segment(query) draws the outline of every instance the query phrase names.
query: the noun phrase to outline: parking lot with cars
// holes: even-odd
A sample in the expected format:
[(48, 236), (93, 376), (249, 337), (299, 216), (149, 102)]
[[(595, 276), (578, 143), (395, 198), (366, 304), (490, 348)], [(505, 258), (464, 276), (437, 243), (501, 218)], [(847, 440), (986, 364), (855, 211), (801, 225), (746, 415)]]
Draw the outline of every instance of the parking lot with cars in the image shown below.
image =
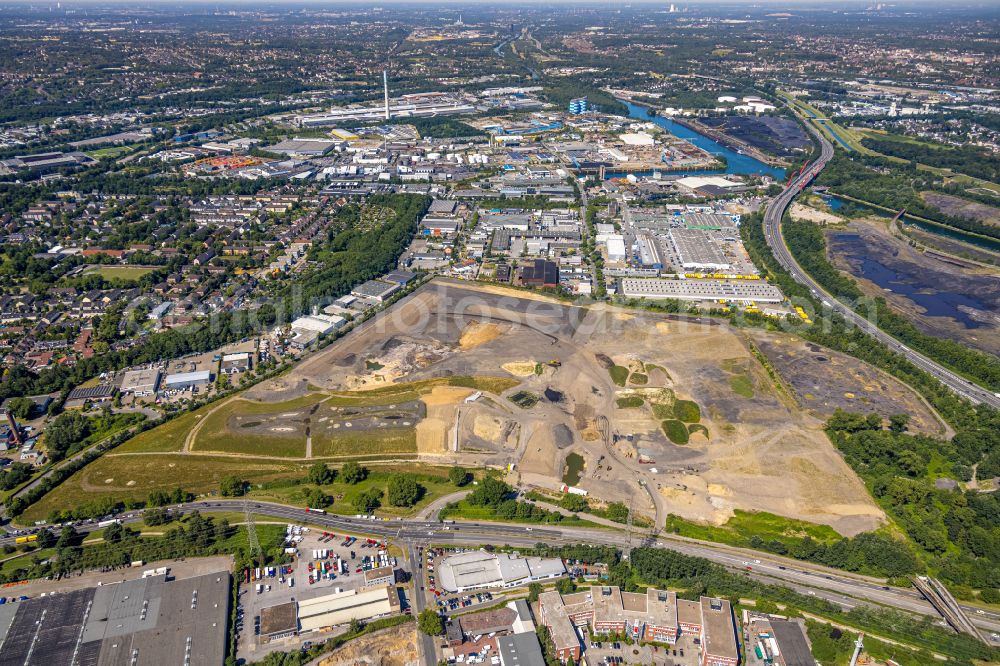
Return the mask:
[(242, 572), (243, 578), (240, 587), (238, 615), (243, 614), (243, 625), (238, 627), (238, 655), (250, 662), (261, 659), (270, 652), (289, 650), (302, 644), (304, 640), (317, 641), (316, 637), (293, 637), (262, 643), (259, 638), (261, 609), (293, 601), (300, 601), (364, 586), (364, 571), (382, 566), (400, 567), (404, 564), (388, 553), (383, 542), (290, 524), (286, 529), (286, 553), (289, 563)]

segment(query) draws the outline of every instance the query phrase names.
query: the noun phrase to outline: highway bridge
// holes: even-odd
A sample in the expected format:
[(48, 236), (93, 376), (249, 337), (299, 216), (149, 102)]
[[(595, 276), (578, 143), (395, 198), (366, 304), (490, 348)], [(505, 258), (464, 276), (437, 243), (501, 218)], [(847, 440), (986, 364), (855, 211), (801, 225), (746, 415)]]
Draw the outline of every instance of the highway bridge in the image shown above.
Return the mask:
[(877, 323), (870, 321), (837, 299), (825, 290), (802, 269), (792, 255), (784, 241), (781, 231), (781, 222), (783, 215), (794, 199), (825, 167), (834, 156), (834, 147), (808, 120), (805, 125), (821, 144), (820, 156), (796, 175), (779, 195), (772, 200), (767, 208), (764, 219), (764, 229), (766, 240), (778, 262), (789, 272), (796, 281), (808, 287), (814, 296), (822, 301), (824, 306), (839, 314), (847, 321), (878, 340), (895, 352), (904, 356), (913, 364), (933, 376), (958, 395), (976, 404), (984, 404), (1000, 409), (1000, 395), (977, 385), (920, 353), (913, 350), (878, 328)]

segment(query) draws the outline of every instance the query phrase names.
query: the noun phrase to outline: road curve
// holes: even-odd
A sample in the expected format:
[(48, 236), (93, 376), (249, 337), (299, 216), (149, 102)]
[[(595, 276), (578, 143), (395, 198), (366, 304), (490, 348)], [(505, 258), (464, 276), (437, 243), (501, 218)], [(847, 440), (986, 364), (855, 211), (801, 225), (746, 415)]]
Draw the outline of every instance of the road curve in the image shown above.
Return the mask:
[(933, 376), (958, 395), (977, 404), (984, 403), (1000, 410), (1000, 397), (964, 378), (927, 357), (909, 348), (826, 291), (802, 269), (792, 255), (784, 241), (781, 231), (781, 220), (786, 210), (797, 195), (827, 164), (834, 156), (834, 147), (817, 129), (807, 122), (806, 127), (820, 141), (821, 151), (819, 158), (807, 166), (803, 172), (792, 180), (781, 193), (771, 201), (767, 208), (764, 219), (764, 229), (766, 240), (778, 262), (787, 270), (796, 281), (808, 287), (815, 296), (823, 301), (824, 306), (836, 312), (853, 325), (880, 341), (896, 353), (904, 356), (913, 364)]

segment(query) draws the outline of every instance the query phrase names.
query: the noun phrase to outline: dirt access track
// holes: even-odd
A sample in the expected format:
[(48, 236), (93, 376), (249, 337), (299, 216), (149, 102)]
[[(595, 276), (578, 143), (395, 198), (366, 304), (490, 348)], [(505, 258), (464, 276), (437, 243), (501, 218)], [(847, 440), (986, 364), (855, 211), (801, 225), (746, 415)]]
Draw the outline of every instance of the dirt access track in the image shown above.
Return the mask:
[[(723, 322), (655, 314), (603, 305), (578, 306), (521, 291), (438, 278), (283, 376), (258, 385), (244, 395), (249, 399), (279, 403), (318, 391), (350, 391), (357, 394), (403, 383), (466, 377), (498, 382), (496, 392), (444, 386), (420, 396), (427, 409), (416, 457), (476, 466), (514, 466), (510, 479), (522, 487), (560, 488), (568, 453), (575, 452), (585, 460), (580, 485), (596, 500), (621, 501), (662, 522), (669, 512), (691, 520), (722, 524), (738, 509), (759, 510), (831, 526), (846, 535), (878, 527), (885, 518), (822, 431), (822, 422), (834, 409), (858, 404), (840, 396), (863, 395), (876, 371), (846, 357), (836, 357), (846, 370), (831, 376), (824, 398), (802, 406), (791, 382), (775, 384), (750, 349), (744, 334)], [(893, 379), (879, 375), (879, 410), (916, 413), (915, 423), (937, 426), (937, 419), (910, 390)], [(783, 340), (782, 353), (803, 356), (815, 352), (796, 339)], [(683, 431), (683, 443), (675, 443), (664, 434), (667, 420)]]

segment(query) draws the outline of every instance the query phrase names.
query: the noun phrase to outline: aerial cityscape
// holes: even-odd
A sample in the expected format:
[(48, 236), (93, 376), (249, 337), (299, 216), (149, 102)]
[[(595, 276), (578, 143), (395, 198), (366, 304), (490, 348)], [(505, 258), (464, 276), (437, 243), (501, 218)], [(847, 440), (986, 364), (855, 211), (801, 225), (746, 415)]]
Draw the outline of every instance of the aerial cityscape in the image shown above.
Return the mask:
[(1000, 664), (1000, 3), (906, 0), (696, 0), (676, 2), (236, 1), (0, 0), (0, 666), (883, 666)]

